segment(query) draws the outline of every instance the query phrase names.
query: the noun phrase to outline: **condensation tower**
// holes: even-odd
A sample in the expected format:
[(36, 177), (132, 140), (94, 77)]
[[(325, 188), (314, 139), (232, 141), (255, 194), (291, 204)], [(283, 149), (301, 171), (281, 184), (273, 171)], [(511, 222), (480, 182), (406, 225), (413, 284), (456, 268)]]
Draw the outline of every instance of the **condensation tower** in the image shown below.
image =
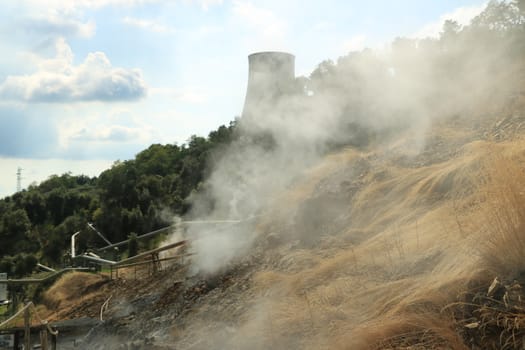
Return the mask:
[(265, 113), (271, 112), (271, 108), (276, 104), (281, 97), (294, 91), (295, 75), (295, 56), (289, 53), (281, 52), (258, 52), (248, 56), (249, 64), (249, 70), (248, 83), (245, 101), (242, 116), (244, 120), (263, 118)]

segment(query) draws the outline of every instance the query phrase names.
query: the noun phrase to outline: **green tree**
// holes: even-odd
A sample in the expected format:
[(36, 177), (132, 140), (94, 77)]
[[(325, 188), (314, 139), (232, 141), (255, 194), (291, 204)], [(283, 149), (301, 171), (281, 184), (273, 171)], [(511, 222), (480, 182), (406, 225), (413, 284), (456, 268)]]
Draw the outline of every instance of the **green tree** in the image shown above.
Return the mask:
[(28, 254), (26, 255), (19, 255), (15, 258), (14, 275), (17, 277), (22, 277), (32, 273), (32, 272), (35, 268), (38, 261), (36, 257), (33, 255)]
[(0, 233), (0, 238), (3, 242), (0, 246), (0, 255), (4, 255), (16, 253), (26, 250), (33, 251), (34, 243), (28, 239), (31, 227), (31, 223), (25, 210), (23, 209), (15, 209), (17, 210), (10, 211), (3, 216), (2, 225), (2, 230)]

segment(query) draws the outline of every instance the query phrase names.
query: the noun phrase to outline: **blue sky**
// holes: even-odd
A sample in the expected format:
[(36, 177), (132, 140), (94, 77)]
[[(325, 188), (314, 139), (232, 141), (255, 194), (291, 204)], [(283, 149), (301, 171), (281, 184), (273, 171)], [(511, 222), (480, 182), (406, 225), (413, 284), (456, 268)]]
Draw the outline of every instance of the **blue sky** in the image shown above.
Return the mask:
[(322, 1), (294, 0), (245, 1), (211, 0), (14, 0), (3, 2), (0, 14), (0, 176), (0, 198), (16, 191), (16, 168), (23, 167), (23, 186), (46, 179), (49, 175), (67, 172), (97, 175), (116, 160), (129, 159), (152, 143), (183, 143), (193, 134), (204, 136), (241, 113), (247, 80), (247, 55), (253, 52), (267, 50), (283, 50), (296, 54), (296, 75), (307, 75), (324, 59), (333, 59), (364, 47), (384, 48), (397, 36), (421, 37), (438, 35), (443, 22), (447, 17), (465, 23), (482, 10), (485, 0), (404, 0), (388, 1), (326, 0)]

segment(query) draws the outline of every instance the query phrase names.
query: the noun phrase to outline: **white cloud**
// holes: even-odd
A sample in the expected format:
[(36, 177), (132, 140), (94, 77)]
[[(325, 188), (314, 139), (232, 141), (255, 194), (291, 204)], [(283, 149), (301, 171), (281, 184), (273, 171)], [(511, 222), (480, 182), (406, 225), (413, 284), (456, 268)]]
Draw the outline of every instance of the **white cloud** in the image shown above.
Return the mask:
[(149, 140), (151, 136), (149, 130), (141, 127), (131, 127), (120, 125), (110, 125), (108, 126), (98, 126), (95, 128), (88, 126), (75, 131), (69, 138), (70, 141), (90, 141), (113, 142), (128, 142), (132, 141), (135, 142), (139, 140)]
[(107, 6), (134, 6), (149, 3), (159, 2), (159, 0), (73, 0), (24, 0), (23, 3), (33, 7), (41, 7), (49, 9), (55, 9), (69, 13), (75, 12), (82, 8), (87, 9), (95, 9)]
[(186, 3), (198, 3), (201, 7), (202, 9), (206, 11), (212, 6), (218, 5), (222, 5), (223, 4), (223, 0), (185, 0)]
[[(159, 2), (159, 0), (79, 0), (75, 0), (78, 6), (90, 8), (98, 8), (111, 5), (122, 6), (134, 6), (149, 3)], [(72, 2), (70, 1), (61, 1), (64, 2)]]
[(355, 51), (359, 51), (363, 50), (366, 46), (367, 37), (364, 35), (359, 34), (361, 35), (356, 35), (352, 37), (345, 41), (344, 42), (342, 46), (343, 52), (347, 53), (350, 52)]
[(176, 29), (170, 26), (159, 23), (155, 20), (150, 20), (131, 17), (123, 17), (122, 22), (128, 25), (158, 33), (175, 33)]
[(171, 26), (163, 23), (157, 19), (149, 19), (125, 16), (121, 22), (130, 26), (157, 33), (166, 34), (180, 34), (188, 36), (193, 36), (199, 39), (201, 39), (214, 34), (221, 33), (224, 31), (224, 27), (219, 26), (215, 25), (204, 25), (199, 27), (195, 29), (187, 30), (181, 30)]
[(476, 6), (459, 7), (452, 12), (444, 14), (437, 20), (429, 23), (409, 37), (415, 38), (438, 37), (441, 31), (446, 20), (452, 20), (463, 26), (464, 25), (468, 25), (472, 19), (481, 13), (486, 7), (486, 3)]
[[(168, 0), (73, 0), (22, 0), (21, 2), (30, 6), (31, 7), (38, 7), (50, 9), (55, 9), (69, 13), (76, 13), (83, 9), (97, 9), (109, 6), (121, 6), (130, 7), (154, 3), (168, 3), (172, 2)], [(190, 4), (197, 4), (204, 10), (208, 10), (210, 7), (223, 4), (223, 0), (179, 0), (179, 1)]]
[(156, 129), (148, 121), (138, 118), (131, 112), (123, 110), (118, 106), (114, 107), (107, 107), (102, 110), (98, 108), (90, 108), (87, 104), (77, 108), (65, 107), (75, 111), (77, 115), (62, 118), (57, 127), (57, 136), (58, 142), (55, 154), (65, 158), (78, 159), (128, 159), (158, 138)]
[[(129, 152), (130, 147), (134, 149), (141, 149), (154, 141), (157, 136), (157, 131), (150, 116), (144, 118), (143, 113), (139, 112), (143, 101), (132, 106), (124, 104), (103, 105), (97, 104), (62, 105), (58, 107), (65, 113), (56, 124), (56, 154), (61, 156), (75, 159), (82, 158), (93, 158), (98, 157), (106, 159), (128, 157), (134, 154)], [(56, 105), (46, 105), (52, 111), (57, 109)]]
[(74, 36), (86, 38), (92, 37), (94, 35), (96, 27), (94, 21), (87, 21), (85, 22), (79, 19), (58, 13), (57, 11), (50, 11), (45, 15), (30, 16), (21, 21), (21, 26), (28, 32), (40, 35), (65, 36)]
[(73, 52), (62, 37), (56, 41), (56, 57), (49, 59), (43, 59), (39, 62), (36, 72), (29, 75), (8, 76), (0, 86), (0, 99), (31, 102), (47, 102), (102, 101), (135, 100), (145, 96), (147, 89), (140, 70), (136, 69), (128, 69), (112, 67), (111, 63), (103, 52), (89, 53), (84, 62), (77, 66), (73, 65)]
[(250, 41), (256, 46), (250, 49), (255, 50), (259, 50), (268, 49), (272, 50), (279, 49), (284, 49), (285, 39), (288, 25), (286, 21), (278, 17), (276, 14), (269, 10), (261, 7), (258, 7), (249, 2), (243, 1), (234, 1), (232, 10), (234, 15), (246, 25), (254, 30), (256, 37), (251, 37)]

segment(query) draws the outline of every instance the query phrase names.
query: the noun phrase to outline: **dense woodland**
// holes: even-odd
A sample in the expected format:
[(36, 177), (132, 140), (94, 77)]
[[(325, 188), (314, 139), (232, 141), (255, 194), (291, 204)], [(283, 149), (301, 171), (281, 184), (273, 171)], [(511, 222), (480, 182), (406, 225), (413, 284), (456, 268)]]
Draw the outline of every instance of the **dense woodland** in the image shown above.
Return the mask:
[[(0, 272), (7, 272), (12, 276), (22, 276), (30, 273), (38, 262), (53, 266), (61, 266), (69, 247), (71, 234), (80, 230), (80, 250), (105, 244), (86, 225), (91, 221), (112, 243), (123, 240), (133, 233), (142, 234), (170, 224), (174, 216), (187, 213), (192, 203), (186, 199), (193, 191), (197, 191), (209, 173), (211, 164), (220, 160), (220, 155), (227, 145), (232, 145), (242, 132), (238, 122), (233, 122), (228, 126), (222, 126), (205, 137), (192, 136), (186, 144), (155, 144), (136, 155), (134, 159), (115, 162), (112, 167), (94, 178), (66, 174), (54, 176), (0, 201)], [(491, 1), (485, 10), (466, 27), (452, 21), (446, 22), (439, 38), (418, 40), (401, 38), (394, 40), (389, 55), (378, 55), (370, 50), (350, 53), (336, 61), (324, 61), (307, 77), (299, 77), (297, 81), (304, 99), (314, 104), (324, 96), (336, 96), (342, 103), (338, 113), (350, 123), (372, 129), (376, 127), (370, 120), (381, 121), (381, 125), (392, 126), (384, 120), (398, 122), (411, 118), (386, 118), (394, 114), (405, 115), (431, 111), (446, 115), (466, 112), (458, 100), (458, 94), (463, 99), (479, 99), (491, 95), (491, 101), (506, 103), (518, 93), (524, 96), (525, 46), (525, 0), (507, 2)], [(427, 105), (416, 108), (395, 97), (400, 92), (407, 94), (418, 94)], [(477, 90), (479, 80), (494, 82), (494, 90)], [(422, 84), (403, 84), (408, 81)]]
[(228, 127), (222, 126), (210, 133), (207, 138), (192, 136), (187, 144), (179, 146), (175, 144), (162, 145), (156, 144), (137, 154), (135, 159), (115, 162), (111, 168), (101, 173), (99, 177), (75, 176), (70, 174), (56, 175), (0, 201), (0, 257), (0, 270), (14, 276), (21, 276), (32, 271), (38, 261), (53, 266), (61, 265), (70, 245), (70, 235), (79, 230), (79, 251), (91, 247), (102, 247), (105, 243), (86, 224), (90, 222), (112, 242), (122, 241), (133, 233), (142, 234), (172, 224), (174, 215), (183, 215), (188, 209), (188, 204), (185, 200), (206, 176), (208, 162), (215, 152), (234, 138), (235, 125), (233, 121)]

